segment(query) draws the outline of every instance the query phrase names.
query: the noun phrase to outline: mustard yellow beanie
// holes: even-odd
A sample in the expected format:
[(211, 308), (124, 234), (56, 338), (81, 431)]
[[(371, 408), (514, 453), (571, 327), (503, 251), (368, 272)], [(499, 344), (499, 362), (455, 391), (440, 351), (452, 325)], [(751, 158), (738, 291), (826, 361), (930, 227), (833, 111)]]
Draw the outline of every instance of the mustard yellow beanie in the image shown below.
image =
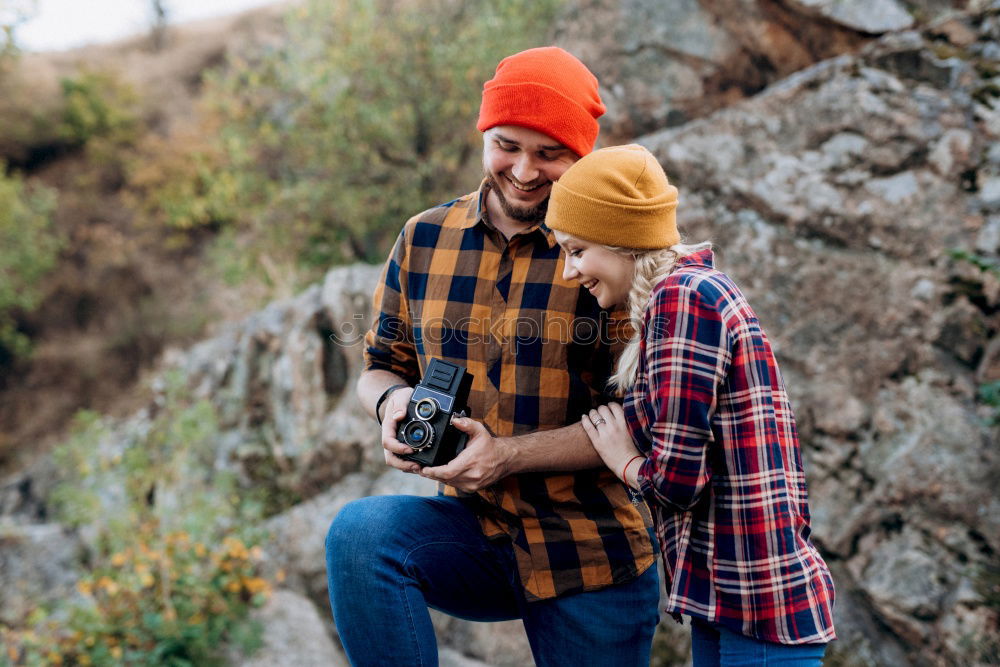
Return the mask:
[(553, 184), (545, 222), (550, 229), (562, 231), (585, 240), (606, 245), (640, 249), (667, 248), (680, 242), (676, 222), (677, 189), (670, 184), (661, 166), (652, 154), (642, 146), (633, 144), (600, 149), (583, 157), (573, 165)]

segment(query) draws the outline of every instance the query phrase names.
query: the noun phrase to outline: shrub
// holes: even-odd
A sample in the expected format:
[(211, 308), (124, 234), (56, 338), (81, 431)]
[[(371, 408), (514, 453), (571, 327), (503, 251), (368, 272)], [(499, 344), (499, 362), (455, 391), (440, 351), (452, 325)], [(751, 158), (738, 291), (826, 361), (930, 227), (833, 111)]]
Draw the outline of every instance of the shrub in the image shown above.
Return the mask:
[(126, 200), (141, 224), (157, 228), (166, 233), (168, 244), (174, 247), (185, 247), (200, 230), (217, 231), (233, 223), (240, 215), (242, 207), (238, 199), (237, 174), (228, 168), (221, 148), (206, 135), (211, 130), (205, 127), (206, 134), (188, 132), (166, 139), (156, 136), (145, 137), (139, 144), (128, 170)]
[(259, 519), (259, 503), (239, 490), (232, 475), (217, 471), (214, 458), (218, 428), (214, 410), (208, 402), (188, 400), (184, 380), (178, 375), (169, 375), (157, 414), (146, 423), (132, 425), (127, 432), (110, 429), (96, 413), (80, 413), (73, 437), (56, 451), (56, 460), (64, 479), (51, 498), (63, 523), (85, 527), (92, 551), (77, 587), (81, 598), (37, 615), (31, 628), (5, 631), (8, 659), (17, 664), (81, 664), (209, 665), (221, 663), (223, 645), (235, 642), (248, 649), (259, 643), (259, 629), (246, 622), (249, 609), (264, 602), (271, 588), (264, 576), (259, 542), (263, 536), (249, 528)]
[(30, 311), (37, 306), (43, 295), (39, 282), (54, 267), (62, 242), (52, 226), (51, 215), (55, 207), (55, 191), (38, 185), (28, 185), (17, 175), (6, 176), (4, 165), (0, 162), (0, 357), (18, 357), (27, 355), (30, 349), (30, 341), (16, 327), (15, 315), (16, 311)]
[(59, 127), (59, 135), (69, 142), (82, 145), (95, 138), (106, 138), (118, 143), (134, 141), (139, 127), (137, 108), (139, 99), (134, 90), (109, 72), (83, 70), (76, 78), (62, 78), (61, 84), (64, 106)]
[(558, 0), (491, 2), (487, 0), (313, 0), (295, 10), (288, 20), (289, 40), (256, 61), (234, 60), (226, 72), (209, 80), (209, 94), (223, 122), (219, 136), (229, 167), (247, 175), (237, 179), (239, 201), (250, 207), (240, 223), (258, 255), (267, 253), (272, 260), (294, 262), (314, 271), (338, 262), (360, 259), (380, 261), (408, 216), (474, 188), (480, 179), (480, 139), (474, 127), (483, 81), (490, 77), (497, 62), (507, 54), (542, 43), (554, 18)]

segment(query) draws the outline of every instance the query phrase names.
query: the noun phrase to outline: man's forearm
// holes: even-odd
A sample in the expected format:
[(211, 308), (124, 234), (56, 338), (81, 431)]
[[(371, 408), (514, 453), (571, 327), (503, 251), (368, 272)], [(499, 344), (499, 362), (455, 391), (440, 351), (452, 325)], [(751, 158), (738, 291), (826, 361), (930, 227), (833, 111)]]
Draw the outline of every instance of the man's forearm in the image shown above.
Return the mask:
[(497, 444), (505, 453), (508, 474), (528, 472), (559, 471), (570, 471), (591, 468), (604, 467), (604, 463), (592, 445), (582, 426), (577, 423), (561, 428), (536, 432), (519, 436), (499, 438)]
[(357, 395), (365, 411), (373, 418), (377, 418), (375, 411), (377, 401), (389, 387), (400, 384), (409, 385), (404, 379), (390, 371), (380, 370), (370, 370), (362, 372), (357, 384)]

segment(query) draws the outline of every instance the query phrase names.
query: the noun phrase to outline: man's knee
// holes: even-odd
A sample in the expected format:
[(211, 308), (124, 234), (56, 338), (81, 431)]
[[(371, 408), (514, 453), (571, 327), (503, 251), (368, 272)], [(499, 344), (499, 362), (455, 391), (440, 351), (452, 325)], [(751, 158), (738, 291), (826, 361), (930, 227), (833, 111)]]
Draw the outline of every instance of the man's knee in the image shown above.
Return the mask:
[(370, 556), (370, 546), (382, 543), (383, 528), (391, 515), (388, 508), (383, 507), (384, 503), (382, 497), (366, 497), (348, 503), (338, 513), (331, 524), (326, 537), (326, 553), (328, 562), (339, 561), (342, 566), (357, 556), (366, 554)]
[(400, 550), (405, 550), (409, 532), (425, 520), (430, 499), (416, 496), (375, 496), (362, 498), (351, 502), (343, 507), (332, 522), (326, 538), (326, 551), (328, 563), (335, 563), (344, 568), (365, 567), (371, 564), (373, 558), (397, 555)]

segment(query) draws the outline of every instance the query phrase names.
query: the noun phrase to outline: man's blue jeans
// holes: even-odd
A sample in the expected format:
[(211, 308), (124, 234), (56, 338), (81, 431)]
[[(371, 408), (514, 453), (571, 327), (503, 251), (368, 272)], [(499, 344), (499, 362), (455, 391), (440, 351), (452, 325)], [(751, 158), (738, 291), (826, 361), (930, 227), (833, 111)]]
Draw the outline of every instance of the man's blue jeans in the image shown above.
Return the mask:
[(327, 570), (331, 605), (341, 641), (353, 665), (437, 666), (437, 644), (427, 606), (461, 618), (476, 621), (497, 621), (521, 618), (535, 659), (539, 666), (648, 666), (651, 642), (658, 619), (658, 579), (655, 566), (630, 583), (543, 601), (526, 602), (509, 539), (486, 540), (475, 516), (462, 499), (447, 497), (385, 496), (359, 499), (345, 506), (330, 526), (326, 544)]
[(768, 642), (737, 634), (721, 626), (692, 618), (691, 628), (693, 667), (821, 667), (827, 644), (786, 645)]

